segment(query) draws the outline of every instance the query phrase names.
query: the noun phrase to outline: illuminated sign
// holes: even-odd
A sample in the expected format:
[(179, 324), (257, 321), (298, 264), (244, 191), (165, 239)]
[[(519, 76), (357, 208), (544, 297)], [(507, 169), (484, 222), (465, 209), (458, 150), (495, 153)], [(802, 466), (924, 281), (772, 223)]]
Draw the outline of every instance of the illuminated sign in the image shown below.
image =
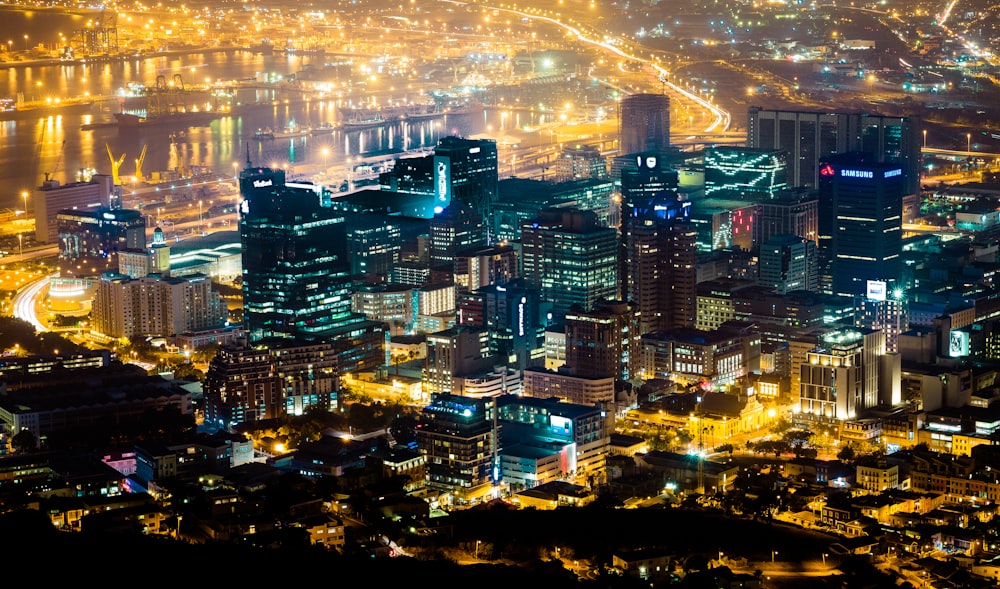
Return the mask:
[(951, 357), (963, 357), (969, 355), (969, 332), (951, 330), (949, 337), (949, 346), (948, 355)]
[(882, 301), (886, 300), (886, 281), (867, 280), (867, 299), (874, 300)]
[(441, 158), (437, 160), (435, 168), (436, 180), (436, 196), (438, 201), (446, 204), (450, 202), (450, 172), (449, 159)]
[(243, 200), (240, 204), (240, 210), (241, 214), (245, 215), (249, 213), (249, 201), (245, 200)]
[(478, 147), (474, 147), (469, 149), (469, 153), (471, 154), (475, 154), (480, 152), (482, 148)]
[(900, 169), (892, 169), (894, 170), (889, 170), (884, 173), (884, 178), (890, 178), (900, 176), (902, 175), (902, 170)]
[(820, 168), (819, 173), (821, 176), (825, 176), (827, 177), (835, 175), (835, 169), (829, 164), (825, 164)]
[(522, 296), (519, 303), (518, 308), (518, 328), (519, 336), (524, 336), (524, 307), (527, 301), (525, 297)]
[(849, 178), (874, 179), (874, 172), (870, 170), (863, 170), (845, 169), (840, 170), (840, 176)]
[(267, 180), (253, 180), (253, 187), (256, 188), (268, 187), (273, 185), (273, 181), (269, 179)]
[(115, 214), (106, 212), (102, 214), (102, 217), (106, 220), (114, 220), (115, 218)]

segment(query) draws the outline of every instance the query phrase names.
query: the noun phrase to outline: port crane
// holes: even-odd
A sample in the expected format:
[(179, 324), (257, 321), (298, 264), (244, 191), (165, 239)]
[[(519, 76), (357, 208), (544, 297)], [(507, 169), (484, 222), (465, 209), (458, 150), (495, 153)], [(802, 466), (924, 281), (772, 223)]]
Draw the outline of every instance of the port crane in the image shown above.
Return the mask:
[(127, 154), (123, 153), (117, 159), (113, 154), (109, 145), (106, 144), (107, 152), (111, 163), (113, 182), (115, 186), (121, 185), (121, 182), (119, 172), (121, 166)]
[(136, 181), (143, 181), (142, 166), (143, 162), (146, 155), (148, 145), (143, 145), (141, 152), (138, 158), (135, 159), (135, 175)]

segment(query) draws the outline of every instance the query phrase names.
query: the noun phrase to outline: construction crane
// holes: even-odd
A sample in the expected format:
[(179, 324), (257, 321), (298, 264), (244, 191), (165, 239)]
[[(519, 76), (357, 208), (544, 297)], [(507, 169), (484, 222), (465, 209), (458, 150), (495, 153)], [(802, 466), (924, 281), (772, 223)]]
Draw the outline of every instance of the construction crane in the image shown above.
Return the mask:
[(45, 180), (54, 179), (55, 174), (59, 171), (59, 169), (61, 166), (63, 156), (65, 149), (65, 141), (64, 139), (61, 145), (59, 151), (55, 164), (52, 171), (45, 173)]
[(144, 144), (141, 151), (139, 157), (135, 159), (135, 175), (136, 181), (143, 181), (142, 166), (143, 162), (146, 154), (148, 145)]
[(117, 158), (114, 156), (109, 146), (106, 144), (107, 152), (111, 163), (113, 182), (115, 186), (121, 185), (119, 173), (120, 168), (126, 156), (124, 152), (121, 156)]

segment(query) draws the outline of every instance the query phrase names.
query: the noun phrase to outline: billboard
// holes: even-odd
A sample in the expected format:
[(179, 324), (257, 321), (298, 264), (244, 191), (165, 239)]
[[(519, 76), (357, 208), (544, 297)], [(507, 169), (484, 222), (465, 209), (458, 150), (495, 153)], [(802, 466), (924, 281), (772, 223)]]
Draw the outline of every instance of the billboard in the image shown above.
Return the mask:
[(437, 206), (444, 208), (450, 204), (451, 196), (451, 162), (450, 158), (439, 156), (434, 156), (434, 175), (435, 197), (437, 202)]
[(871, 300), (883, 301), (886, 300), (886, 295), (887, 285), (885, 281), (871, 280), (867, 280), (867, 298)]
[(948, 356), (953, 357), (964, 357), (969, 355), (969, 333), (964, 331), (951, 330), (949, 334), (949, 343)]

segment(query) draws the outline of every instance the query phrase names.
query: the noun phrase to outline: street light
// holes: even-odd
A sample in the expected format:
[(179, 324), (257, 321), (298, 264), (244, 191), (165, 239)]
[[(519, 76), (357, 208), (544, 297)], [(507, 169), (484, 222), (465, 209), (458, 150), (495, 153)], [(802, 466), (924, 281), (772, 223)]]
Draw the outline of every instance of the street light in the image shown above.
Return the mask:
[(923, 133), (923, 148), (926, 148), (927, 144), (927, 131), (925, 128), (922, 133)]
[(28, 40), (29, 36), (26, 34), (22, 37), (24, 38), (25, 46), (25, 51), (28, 51)]
[(967, 133), (967, 152), (971, 152), (971, 133)]
[(772, 563), (776, 562), (775, 561), (775, 557), (778, 553), (778, 551), (774, 550), (771, 551), (772, 557)]
[(24, 202), (25, 217), (26, 219), (29, 215), (27, 203), (28, 196), (28, 192), (26, 191), (21, 191), (21, 196)]
[(330, 152), (328, 148), (324, 147), (323, 149), (322, 147), (321, 153), (323, 157), (323, 171), (325, 175), (327, 168), (327, 158)]
[(23, 261), (23, 234), (19, 232), (18, 234), (19, 248), (19, 255), (22, 259)]

